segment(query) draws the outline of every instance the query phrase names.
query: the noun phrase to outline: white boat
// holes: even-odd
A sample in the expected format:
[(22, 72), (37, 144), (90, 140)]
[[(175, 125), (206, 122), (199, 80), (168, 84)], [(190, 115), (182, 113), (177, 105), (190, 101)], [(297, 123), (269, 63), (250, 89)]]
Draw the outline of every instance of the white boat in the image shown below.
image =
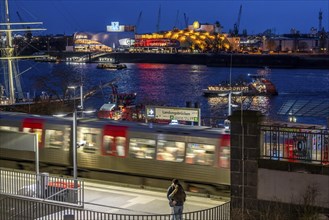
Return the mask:
[(110, 69), (119, 70), (127, 68), (128, 67), (124, 64), (116, 63), (101, 63), (97, 65), (97, 68), (100, 69)]

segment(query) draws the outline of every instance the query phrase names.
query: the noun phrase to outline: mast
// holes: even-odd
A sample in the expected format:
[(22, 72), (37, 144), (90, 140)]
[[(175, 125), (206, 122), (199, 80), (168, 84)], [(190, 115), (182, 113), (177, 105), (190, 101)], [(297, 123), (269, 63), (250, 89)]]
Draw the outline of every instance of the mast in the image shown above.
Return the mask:
[[(20, 56), (20, 57), (15, 55), (14, 52), (12, 33), (13, 32), (28, 31), (26, 30), (33, 31), (47, 30), (43, 28), (16, 28), (12, 29), (12, 26), (21, 25), (35, 25), (42, 24), (42, 22), (27, 22), (11, 23), (10, 21), (8, 0), (5, 0), (5, 14), (4, 23), (0, 23), (0, 33), (5, 32), (6, 36), (6, 43), (4, 48), (0, 48), (1, 52), (1, 55), (0, 60), (6, 60), (8, 68), (7, 69), (8, 73), (8, 77), (9, 97), (8, 104), (10, 105), (15, 104), (15, 92), (14, 77), (16, 82), (16, 87), (21, 85), (20, 84), (19, 78), (17, 78), (17, 72), (15, 75), (14, 66), (14, 60), (21, 59), (29, 59), (39, 57), (41, 56)], [(15, 88), (19, 91), (20, 89)]]
[(9, 16), (9, 13), (8, 0), (6, 0), (5, 3), (5, 11), (6, 9), (5, 15), (5, 19), (7, 24), (6, 41), (6, 48), (4, 48), (5, 54), (5, 55), (8, 59), (7, 60), (8, 67), (9, 87), (9, 104), (14, 104), (15, 102), (14, 86), (13, 79), (13, 60), (12, 60), (14, 49), (12, 45), (12, 34)]

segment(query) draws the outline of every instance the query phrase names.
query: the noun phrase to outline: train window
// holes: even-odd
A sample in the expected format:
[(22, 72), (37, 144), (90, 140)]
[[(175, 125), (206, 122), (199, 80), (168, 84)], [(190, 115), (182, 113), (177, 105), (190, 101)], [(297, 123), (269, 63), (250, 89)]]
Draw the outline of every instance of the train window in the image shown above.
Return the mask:
[(131, 138), (130, 140), (129, 149), (129, 153), (130, 157), (136, 158), (149, 159), (154, 159), (155, 157), (155, 150), (156, 142), (155, 140), (147, 139), (135, 138)]
[(16, 131), (19, 131), (19, 128), (18, 127), (4, 126), (0, 126), (0, 130)]
[(125, 155), (125, 154), (126, 138), (124, 137), (116, 137), (116, 148), (117, 156), (121, 156), (124, 157)]
[(110, 155), (117, 156), (125, 157), (126, 151), (125, 153), (126, 139), (125, 137), (115, 137), (107, 135), (104, 135), (104, 141), (103, 145), (104, 147), (105, 153)]
[(185, 143), (183, 142), (179, 142), (162, 140), (158, 140), (157, 149), (157, 160), (171, 161), (176, 162), (181, 162), (184, 160), (185, 150)]
[(64, 132), (60, 130), (48, 130), (48, 128), (45, 132), (45, 148), (62, 148), (64, 145)]
[(104, 149), (106, 154), (111, 154), (112, 151), (111, 150), (112, 146), (114, 142), (114, 138), (113, 136), (105, 135), (104, 136), (103, 143)]
[(99, 131), (94, 129), (88, 128), (81, 128), (80, 132), (78, 132), (77, 142), (79, 143), (82, 148), (83, 151), (87, 153), (96, 153), (97, 147), (98, 146), (97, 141), (97, 133), (99, 133)]
[(202, 165), (212, 165), (214, 164), (215, 146), (213, 145), (202, 144), (194, 143), (188, 143), (187, 149), (186, 152), (186, 163)]
[(219, 166), (222, 168), (230, 168), (230, 147), (222, 147), (224, 146), (220, 147), (219, 158)]

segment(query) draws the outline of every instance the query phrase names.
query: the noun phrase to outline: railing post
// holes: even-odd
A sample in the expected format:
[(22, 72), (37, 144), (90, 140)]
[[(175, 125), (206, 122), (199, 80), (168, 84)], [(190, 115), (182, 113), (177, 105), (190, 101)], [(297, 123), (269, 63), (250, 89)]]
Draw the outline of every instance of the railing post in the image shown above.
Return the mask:
[(40, 181), (37, 185), (37, 186), (39, 189), (37, 191), (39, 196), (37, 197), (42, 198), (46, 198), (48, 197), (47, 193), (47, 189), (49, 178), (49, 173), (42, 173), (38, 175), (37, 176), (38, 180), (40, 177)]

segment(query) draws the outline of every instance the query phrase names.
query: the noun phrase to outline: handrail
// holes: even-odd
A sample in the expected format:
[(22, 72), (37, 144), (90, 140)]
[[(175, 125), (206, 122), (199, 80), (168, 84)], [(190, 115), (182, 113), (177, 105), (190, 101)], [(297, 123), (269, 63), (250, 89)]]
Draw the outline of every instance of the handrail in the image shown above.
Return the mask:
[[(147, 214), (122, 214), (102, 212), (75, 207), (70, 206), (70, 207), (65, 204), (52, 204), (47, 201), (42, 202), (40, 201), (30, 200), (27, 198), (19, 198), (12, 196), (8, 196), (6, 204), (0, 203), (0, 213), (0, 219), (4, 219), (21, 218), (20, 214), (26, 218), (31, 219), (43, 217), (46, 219), (64, 219), (65, 216), (73, 216), (73, 219), (86, 219), (109, 220), (113, 220), (117, 219), (124, 220), (169, 220), (172, 218), (172, 214), (157, 214), (153, 215)], [(182, 219), (197, 220), (207, 220), (211, 219), (222, 220), (230, 220), (230, 202), (226, 203), (209, 209), (192, 212), (187, 212), (182, 214)], [(33, 207), (34, 209), (32, 212), (31, 209), (27, 209), (27, 207)]]

